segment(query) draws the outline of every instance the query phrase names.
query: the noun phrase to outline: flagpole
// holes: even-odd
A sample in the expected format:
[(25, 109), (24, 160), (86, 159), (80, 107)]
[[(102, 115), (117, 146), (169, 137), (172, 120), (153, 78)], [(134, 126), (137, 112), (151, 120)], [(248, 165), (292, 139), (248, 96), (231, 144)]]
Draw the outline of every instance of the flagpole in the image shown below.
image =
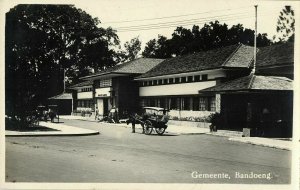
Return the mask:
[(257, 48), (257, 9), (258, 5), (253, 6), (255, 7), (255, 27), (254, 42), (254, 57), (253, 70), (253, 74), (255, 74), (256, 68), (256, 56), (257, 50), (256, 52)]
[(63, 93), (65, 93), (65, 67), (63, 70)]

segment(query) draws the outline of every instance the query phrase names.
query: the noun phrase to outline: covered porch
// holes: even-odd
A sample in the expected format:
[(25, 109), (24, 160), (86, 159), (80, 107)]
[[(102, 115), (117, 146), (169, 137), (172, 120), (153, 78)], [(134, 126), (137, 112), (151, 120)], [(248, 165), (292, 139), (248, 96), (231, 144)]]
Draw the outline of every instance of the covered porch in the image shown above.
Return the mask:
[(279, 137), (292, 137), (293, 105), (293, 99), (292, 80), (284, 77), (260, 76), (251, 74), (251, 75), (230, 81), (198, 92), (201, 93), (220, 94), (221, 98), (220, 105), (220, 109), (222, 124), (217, 128), (222, 129), (242, 131), (245, 127), (250, 130), (250, 136)]

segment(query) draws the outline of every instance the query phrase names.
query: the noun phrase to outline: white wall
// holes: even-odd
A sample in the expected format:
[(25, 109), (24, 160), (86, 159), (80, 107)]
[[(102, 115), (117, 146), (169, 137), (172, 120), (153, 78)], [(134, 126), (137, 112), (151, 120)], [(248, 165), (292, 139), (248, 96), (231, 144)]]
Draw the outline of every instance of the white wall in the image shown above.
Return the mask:
[(179, 84), (161, 85), (154, 86), (140, 87), (139, 90), (139, 95), (142, 96), (157, 96), (176, 95), (182, 95), (199, 94), (199, 90), (214, 86), (216, 85), (216, 81), (203, 81), (203, 82), (183, 83)]
[(105, 88), (98, 88), (94, 91), (96, 91), (95, 97), (109, 97), (110, 95), (111, 88), (109, 87)]
[(92, 91), (88, 92), (80, 92), (76, 95), (78, 95), (77, 98), (80, 99), (92, 99), (93, 98)]
[(104, 113), (103, 103), (103, 99), (97, 99), (97, 106), (99, 111), (99, 115), (103, 115)]
[(176, 117), (180, 119), (181, 118), (186, 118), (190, 117), (199, 118), (206, 117), (213, 113), (216, 113), (213, 111), (197, 111), (181, 110), (170, 110), (169, 115), (172, 117), (170, 118), (175, 117)]

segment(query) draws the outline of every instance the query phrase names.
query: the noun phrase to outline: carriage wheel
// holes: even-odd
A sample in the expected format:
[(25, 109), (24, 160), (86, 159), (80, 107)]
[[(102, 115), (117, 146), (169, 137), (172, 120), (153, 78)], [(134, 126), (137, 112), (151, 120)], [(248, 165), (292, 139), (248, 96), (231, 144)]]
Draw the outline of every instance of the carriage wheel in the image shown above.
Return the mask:
[(155, 128), (156, 133), (159, 135), (163, 135), (164, 131), (165, 133), (165, 128)]
[(148, 120), (146, 120), (145, 125), (145, 133), (146, 135), (150, 135), (152, 132), (153, 128), (152, 123)]

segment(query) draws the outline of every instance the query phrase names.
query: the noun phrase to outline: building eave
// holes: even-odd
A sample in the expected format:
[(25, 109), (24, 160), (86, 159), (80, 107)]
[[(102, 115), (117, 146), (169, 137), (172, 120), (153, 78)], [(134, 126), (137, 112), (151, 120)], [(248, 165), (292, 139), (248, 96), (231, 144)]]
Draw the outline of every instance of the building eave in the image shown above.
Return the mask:
[(134, 73), (118, 72), (107, 72), (109, 73), (104, 73), (92, 75), (87, 76), (79, 78), (82, 80), (95, 80), (103, 78), (111, 78), (119, 76), (127, 76), (136, 74), (138, 73)]
[(143, 78), (139, 78), (139, 77), (134, 79), (134, 80), (139, 81), (148, 80), (159, 79), (168, 78), (184, 76), (194, 75), (206, 73), (207, 72), (222, 71), (227, 70), (221, 67), (216, 67), (218, 68), (207, 69), (195, 71), (188, 72), (184, 72), (171, 74), (155, 76), (147, 77)]

